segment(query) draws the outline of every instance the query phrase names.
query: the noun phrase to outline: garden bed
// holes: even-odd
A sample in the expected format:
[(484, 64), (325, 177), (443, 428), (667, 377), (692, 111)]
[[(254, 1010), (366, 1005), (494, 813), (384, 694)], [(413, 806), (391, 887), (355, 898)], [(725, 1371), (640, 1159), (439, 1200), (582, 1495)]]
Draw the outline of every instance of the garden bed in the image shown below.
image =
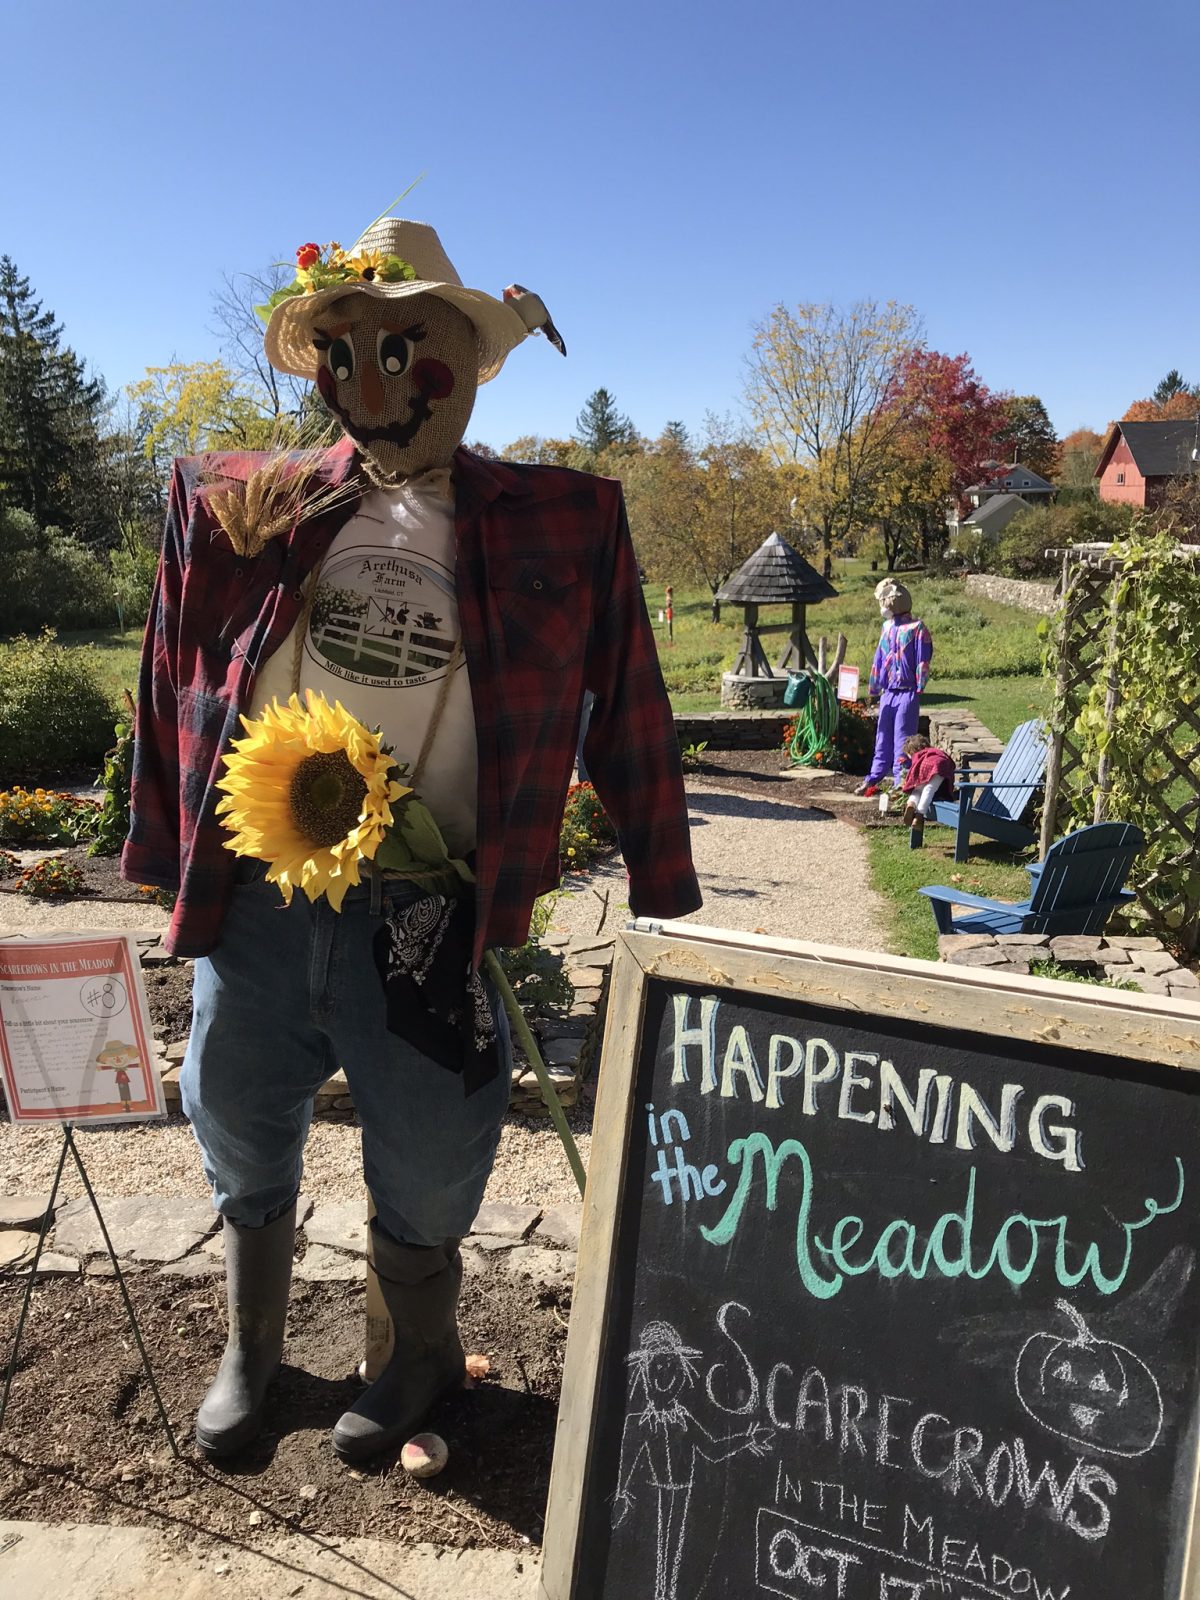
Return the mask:
[[(254, 1540), (280, 1527), (327, 1536), (365, 1535), (407, 1543), (522, 1549), (541, 1543), (570, 1291), (535, 1287), (494, 1272), (465, 1280), (460, 1320), (466, 1348), (490, 1357), (489, 1377), (439, 1404), (430, 1423), (450, 1443), (450, 1465), (439, 1478), (418, 1483), (399, 1468), (396, 1451), (368, 1470), (350, 1470), (332, 1456), (328, 1431), (363, 1388), (355, 1375), (364, 1336), (363, 1290), (355, 1284), (297, 1283), (293, 1288), (284, 1365), (269, 1402), (267, 1434), (246, 1454), (222, 1468), (206, 1463), (191, 1444), (191, 1422), (225, 1343), (223, 1285), (132, 1275), (131, 1290), (158, 1383), (185, 1459), (171, 1457), (114, 1282), (89, 1276), (38, 1284), (0, 1447), (0, 1514), (6, 1517), (158, 1526), (174, 1537)], [(11, 1279), (0, 1295), (0, 1349), (11, 1340), (21, 1285)]]
[[(120, 876), (118, 855), (89, 857), (85, 845), (51, 847), (42, 844), (26, 847), (9, 843), (2, 847), (22, 857), (41, 857), (52, 855), (70, 864), (82, 873), (84, 884), (78, 895), (65, 898), (61, 903), (68, 904), (70, 899), (106, 900), (124, 904), (144, 902), (153, 903), (151, 896)], [(16, 878), (0, 879), (0, 893), (16, 894)]]

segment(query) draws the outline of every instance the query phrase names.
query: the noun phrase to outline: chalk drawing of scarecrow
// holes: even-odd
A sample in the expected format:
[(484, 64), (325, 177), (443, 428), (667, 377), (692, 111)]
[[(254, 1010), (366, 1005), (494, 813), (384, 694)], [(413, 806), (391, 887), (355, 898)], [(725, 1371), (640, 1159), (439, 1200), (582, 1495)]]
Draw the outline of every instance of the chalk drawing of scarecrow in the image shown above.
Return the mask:
[(716, 1464), (746, 1450), (757, 1457), (769, 1453), (775, 1430), (761, 1422), (728, 1437), (716, 1438), (683, 1403), (681, 1396), (697, 1382), (699, 1350), (685, 1346), (676, 1330), (664, 1321), (652, 1321), (643, 1328), (639, 1348), (629, 1356), (631, 1407), (624, 1424), (612, 1523), (615, 1529), (623, 1523), (635, 1500), (630, 1488), (641, 1467), (657, 1498), (657, 1537), (654, 1600), (678, 1600), (678, 1576), (686, 1534), (689, 1505), (700, 1458)]
[(114, 1070), (115, 1081), (123, 1112), (131, 1113), (131, 1084), (129, 1068), (140, 1066), (140, 1054), (136, 1047), (118, 1040), (111, 1040), (96, 1056), (97, 1065), (103, 1070)]

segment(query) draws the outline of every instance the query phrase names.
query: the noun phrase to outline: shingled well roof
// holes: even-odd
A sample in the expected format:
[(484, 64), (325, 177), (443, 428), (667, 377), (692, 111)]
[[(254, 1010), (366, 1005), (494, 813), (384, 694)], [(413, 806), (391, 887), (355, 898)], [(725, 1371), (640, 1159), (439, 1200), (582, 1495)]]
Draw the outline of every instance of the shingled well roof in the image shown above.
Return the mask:
[(745, 604), (800, 603), (811, 604), (837, 596), (838, 591), (775, 531), (764, 542), (728, 580), (715, 597), (722, 602)]

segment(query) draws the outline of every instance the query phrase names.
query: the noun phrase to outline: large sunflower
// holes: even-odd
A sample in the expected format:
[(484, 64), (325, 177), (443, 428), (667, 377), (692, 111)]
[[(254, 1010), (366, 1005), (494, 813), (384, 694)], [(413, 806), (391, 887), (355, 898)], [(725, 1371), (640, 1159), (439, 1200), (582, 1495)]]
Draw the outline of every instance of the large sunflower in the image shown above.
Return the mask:
[(393, 818), (391, 803), (412, 792), (391, 775), (398, 768), (394, 758), (383, 751), (380, 740), (336, 702), (331, 708), (322, 695), (309, 690), (303, 707), (294, 693), (285, 705), (274, 700), (256, 720), (242, 719), (247, 737), (233, 741), (218, 788), (225, 792), (216, 809), (233, 838), (226, 843), (229, 850), (269, 862), (267, 880), (278, 884), (287, 904), (298, 886), (314, 901), (323, 892), (337, 911), (348, 888), (360, 882), (359, 862), (373, 859)]

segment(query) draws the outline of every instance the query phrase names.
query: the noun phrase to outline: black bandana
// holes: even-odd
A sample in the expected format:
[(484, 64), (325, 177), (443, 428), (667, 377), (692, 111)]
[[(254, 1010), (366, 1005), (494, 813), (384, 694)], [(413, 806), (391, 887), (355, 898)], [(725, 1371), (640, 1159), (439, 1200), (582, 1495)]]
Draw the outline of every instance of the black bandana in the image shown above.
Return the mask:
[(474, 935), (474, 906), (470, 895), (452, 899), (435, 893), (384, 911), (385, 924), (375, 936), (374, 956), (384, 987), (388, 1029), (447, 1070), (462, 1073), (467, 1096), (495, 1078), (502, 1066), (503, 1049), (487, 991), (471, 960)]

